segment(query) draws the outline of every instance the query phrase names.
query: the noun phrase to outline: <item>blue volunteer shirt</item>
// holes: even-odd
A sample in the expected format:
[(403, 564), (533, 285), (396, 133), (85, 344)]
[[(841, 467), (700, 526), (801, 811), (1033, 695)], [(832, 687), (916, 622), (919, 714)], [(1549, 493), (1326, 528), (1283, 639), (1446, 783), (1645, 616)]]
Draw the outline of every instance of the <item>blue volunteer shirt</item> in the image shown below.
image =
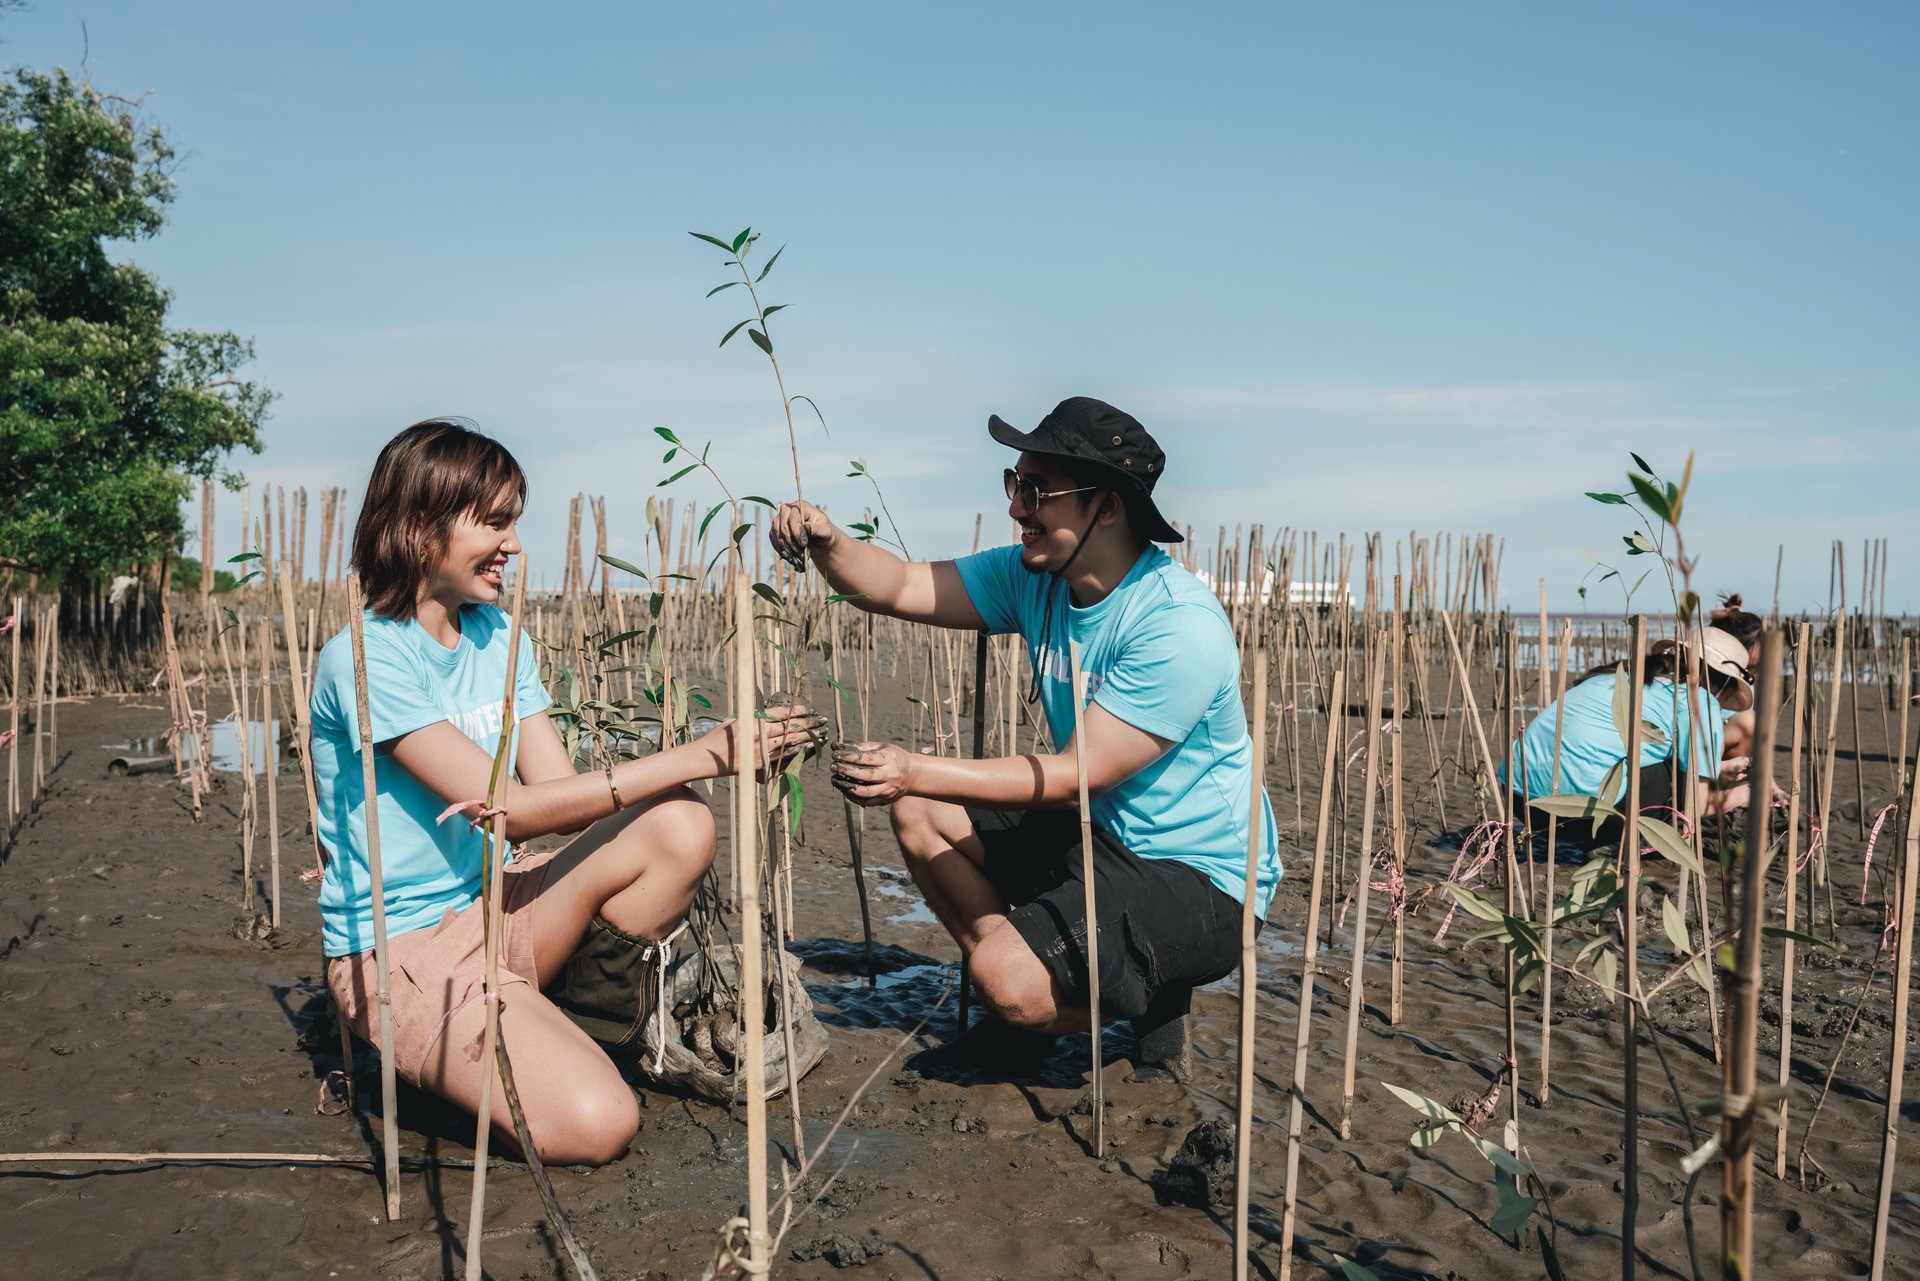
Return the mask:
[[(1558, 793), (1597, 796), (1606, 773), (1626, 756), (1626, 746), (1613, 720), (1612, 706), (1618, 675), (1607, 672), (1576, 685), (1529, 723), (1501, 772), (1503, 779), (1513, 777), (1524, 743), (1525, 769), (1522, 778), (1528, 798), (1545, 797), (1552, 792), (1555, 719), (1563, 720)], [(1697, 691), (1698, 720), (1704, 730), (1696, 746), (1683, 688), (1668, 678), (1659, 678), (1644, 687), (1642, 719), (1662, 729), (1665, 743), (1643, 741), (1640, 752), (1641, 767), (1671, 759), (1677, 748), (1696, 774), (1709, 779), (1718, 775), (1724, 744), (1724, 724), (1729, 717), (1705, 688)]]
[[(390, 740), (445, 719), (492, 756), (499, 743), (509, 635), (509, 616), (494, 606), (468, 606), (460, 614), (460, 643), (448, 650), (417, 623), (363, 615), (384, 888), (389, 933), (394, 936), (437, 923), (448, 906), (462, 911), (479, 896), (483, 838), (459, 817), (435, 824), (446, 804), (382, 749)], [(324, 953), (331, 958), (373, 947), (371, 881), (365, 844), (365, 807), (350, 631), (344, 629), (325, 645), (315, 665), (311, 715), (319, 836), (331, 854), (320, 893)], [(522, 634), (516, 680), (516, 716), (524, 718), (544, 712), (552, 700), (540, 683), (532, 641)]]
[[(1194, 867), (1235, 901), (1245, 901), (1253, 752), (1239, 686), (1238, 653), (1229, 621), (1212, 593), (1155, 545), (1144, 551), (1115, 590), (1091, 608), (1073, 607), (1066, 584), (1057, 585), (1048, 603), (1049, 575), (1023, 569), (1018, 546), (1006, 546), (955, 561), (971, 602), (992, 633), (1018, 633), (1026, 640), (1053, 742), (1066, 745), (1075, 727), (1068, 641), (1078, 641), (1091, 700), (1119, 719), (1174, 745), (1140, 772), (1090, 801), (1094, 820), (1140, 857), (1174, 859)], [(1264, 918), (1281, 871), (1272, 811), (1262, 789), (1262, 851), (1254, 910)]]

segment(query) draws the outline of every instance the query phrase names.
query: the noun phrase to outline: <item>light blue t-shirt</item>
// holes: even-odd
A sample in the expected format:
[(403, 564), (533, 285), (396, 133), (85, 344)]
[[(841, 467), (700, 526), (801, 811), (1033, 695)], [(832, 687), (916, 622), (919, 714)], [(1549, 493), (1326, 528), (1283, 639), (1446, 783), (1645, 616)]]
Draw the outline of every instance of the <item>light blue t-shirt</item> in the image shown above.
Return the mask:
[[(1068, 743), (1075, 725), (1068, 642), (1079, 642), (1090, 700), (1128, 724), (1171, 742), (1174, 746), (1140, 772), (1090, 801), (1094, 821), (1140, 857), (1174, 859), (1194, 867), (1236, 902), (1245, 900), (1253, 751), (1238, 682), (1238, 652), (1229, 622), (1211, 591), (1154, 545), (1144, 551), (1115, 590), (1091, 608), (1072, 607), (1068, 586), (1058, 582), (1047, 604), (1052, 576), (1023, 569), (1017, 545), (981, 552), (955, 562), (971, 602), (992, 633), (1018, 633), (1026, 640), (1034, 670), (1040, 674), (1040, 697), (1055, 744)], [(1255, 910), (1264, 917), (1281, 872), (1273, 816), (1262, 789), (1263, 837)]]
[[(1529, 799), (1551, 794), (1553, 745), (1556, 717), (1563, 719), (1558, 792), (1562, 794), (1597, 796), (1605, 775), (1626, 756), (1626, 746), (1613, 720), (1612, 705), (1618, 676), (1606, 672), (1568, 689), (1559, 704), (1551, 705), (1531, 721), (1511, 751), (1502, 778), (1511, 777), (1523, 742), (1525, 750), (1524, 788)], [(1645, 686), (1641, 719), (1660, 728), (1666, 736), (1664, 744), (1643, 740), (1640, 752), (1641, 767), (1672, 759), (1677, 747), (1697, 775), (1711, 779), (1719, 774), (1727, 715), (1704, 687), (1698, 691), (1698, 719), (1705, 729), (1696, 749), (1683, 688), (1664, 676)]]
[[(364, 636), (387, 921), (390, 937), (434, 925), (448, 906), (463, 911), (480, 895), (483, 837), (458, 816), (435, 824), (447, 804), (387, 754), (388, 741), (442, 720), (451, 722), (491, 757), (499, 744), (509, 630), (509, 616), (494, 606), (468, 606), (460, 612), (460, 643), (448, 650), (417, 623), (363, 614)], [(316, 664), (311, 702), (312, 745), (320, 838), (331, 854), (320, 893), (324, 953), (331, 958), (373, 947), (372, 904), (350, 630), (344, 629), (324, 646)], [(522, 633), (516, 679), (516, 715), (523, 718), (541, 713), (552, 701), (540, 682), (532, 641)]]

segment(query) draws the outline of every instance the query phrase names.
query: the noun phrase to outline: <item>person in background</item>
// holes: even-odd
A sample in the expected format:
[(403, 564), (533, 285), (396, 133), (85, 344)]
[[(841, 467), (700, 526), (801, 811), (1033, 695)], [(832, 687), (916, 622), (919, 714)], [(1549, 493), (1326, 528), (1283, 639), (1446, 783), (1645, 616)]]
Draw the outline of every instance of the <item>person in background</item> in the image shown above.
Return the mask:
[[(1710, 786), (1720, 778), (1724, 744), (1723, 713), (1749, 710), (1753, 699), (1746, 647), (1729, 632), (1710, 627), (1704, 630), (1703, 653), (1695, 668), (1700, 682), (1691, 708), (1685, 694), (1687, 648), (1672, 641), (1657, 642), (1647, 656), (1641, 720), (1658, 728), (1660, 734), (1643, 736), (1638, 762), (1641, 813), (1681, 812), (1686, 801), (1685, 783), (1675, 796), (1675, 777), (1683, 770), (1702, 779), (1700, 813), (1687, 816), (1697, 820), (1746, 806), (1750, 791), (1744, 782), (1725, 788)], [(1595, 668), (1534, 718), (1510, 749), (1500, 777), (1513, 789), (1516, 814), (1531, 800), (1553, 794), (1599, 796), (1606, 777), (1626, 756), (1626, 745), (1613, 717), (1613, 703), (1620, 676), (1612, 665)], [(1602, 843), (1617, 840), (1622, 826), (1617, 818), (1604, 822), (1597, 837)], [(1552, 764), (1557, 723), (1561, 739), (1557, 789)]]

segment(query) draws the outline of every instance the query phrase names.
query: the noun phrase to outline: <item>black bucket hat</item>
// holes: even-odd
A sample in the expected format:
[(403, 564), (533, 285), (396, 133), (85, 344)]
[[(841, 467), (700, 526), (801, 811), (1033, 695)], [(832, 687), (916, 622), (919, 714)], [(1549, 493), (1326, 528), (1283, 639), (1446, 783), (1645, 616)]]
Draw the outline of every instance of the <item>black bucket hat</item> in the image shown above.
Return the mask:
[(989, 433), (997, 442), (1017, 450), (1072, 459), (1093, 466), (1105, 476), (1127, 506), (1134, 529), (1154, 542), (1179, 543), (1184, 537), (1167, 522), (1154, 504), (1151, 493), (1165, 466), (1165, 454), (1140, 423), (1130, 415), (1102, 401), (1087, 397), (1071, 397), (1059, 403), (1030, 433), (1017, 430), (997, 415), (989, 416)]

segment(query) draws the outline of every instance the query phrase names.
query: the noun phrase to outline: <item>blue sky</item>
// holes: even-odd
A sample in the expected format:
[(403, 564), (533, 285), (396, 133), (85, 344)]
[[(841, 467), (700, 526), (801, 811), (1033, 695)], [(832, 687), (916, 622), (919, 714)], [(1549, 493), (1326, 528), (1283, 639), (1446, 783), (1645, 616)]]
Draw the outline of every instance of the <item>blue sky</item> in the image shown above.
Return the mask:
[(34, 3), (0, 16), (0, 60), (88, 69), (102, 89), (137, 95), (183, 153), (171, 226), (129, 252), (176, 291), (179, 323), (253, 335), (260, 378), (282, 393), (250, 480), (354, 488), (391, 432), (432, 412), (470, 415), (527, 463), (534, 490), (524, 532), (538, 571), (558, 566), (568, 497), (605, 494), (617, 549), (638, 551), (645, 497), (664, 475), (654, 426), (706, 441), (736, 491), (783, 496), (792, 486), (777, 395), (764, 358), (742, 341), (714, 346), (741, 313), (717, 252), (684, 234), (755, 226), (786, 252), (767, 283), (787, 386), (818, 401), (832, 433), (802, 423), (803, 480), (844, 521), (867, 500), (844, 463), (867, 458), (917, 554), (965, 552), (977, 511), (1005, 530), (989, 412), (1029, 425), (1064, 395), (1096, 394), (1136, 413), (1169, 451), (1162, 509), (1208, 531), (1221, 522), (1361, 533), (1493, 532), (1507, 537), (1505, 595), (1529, 608), (1543, 576), (1558, 607), (1626, 529), (1581, 491), (1621, 486), (1629, 448), (1676, 475), (1689, 449), (1698, 455), (1687, 525), (1703, 588), (1770, 602), (1777, 545), (1787, 544), (1783, 606), (1824, 606), (1830, 540), (1845, 539), (1854, 580), (1863, 538), (1891, 540), (1890, 605), (1920, 608), (1920, 509), (1915, 502), (1920, 103), (1909, 72), (1920, 16), (1911, 5), (619, 4)]

